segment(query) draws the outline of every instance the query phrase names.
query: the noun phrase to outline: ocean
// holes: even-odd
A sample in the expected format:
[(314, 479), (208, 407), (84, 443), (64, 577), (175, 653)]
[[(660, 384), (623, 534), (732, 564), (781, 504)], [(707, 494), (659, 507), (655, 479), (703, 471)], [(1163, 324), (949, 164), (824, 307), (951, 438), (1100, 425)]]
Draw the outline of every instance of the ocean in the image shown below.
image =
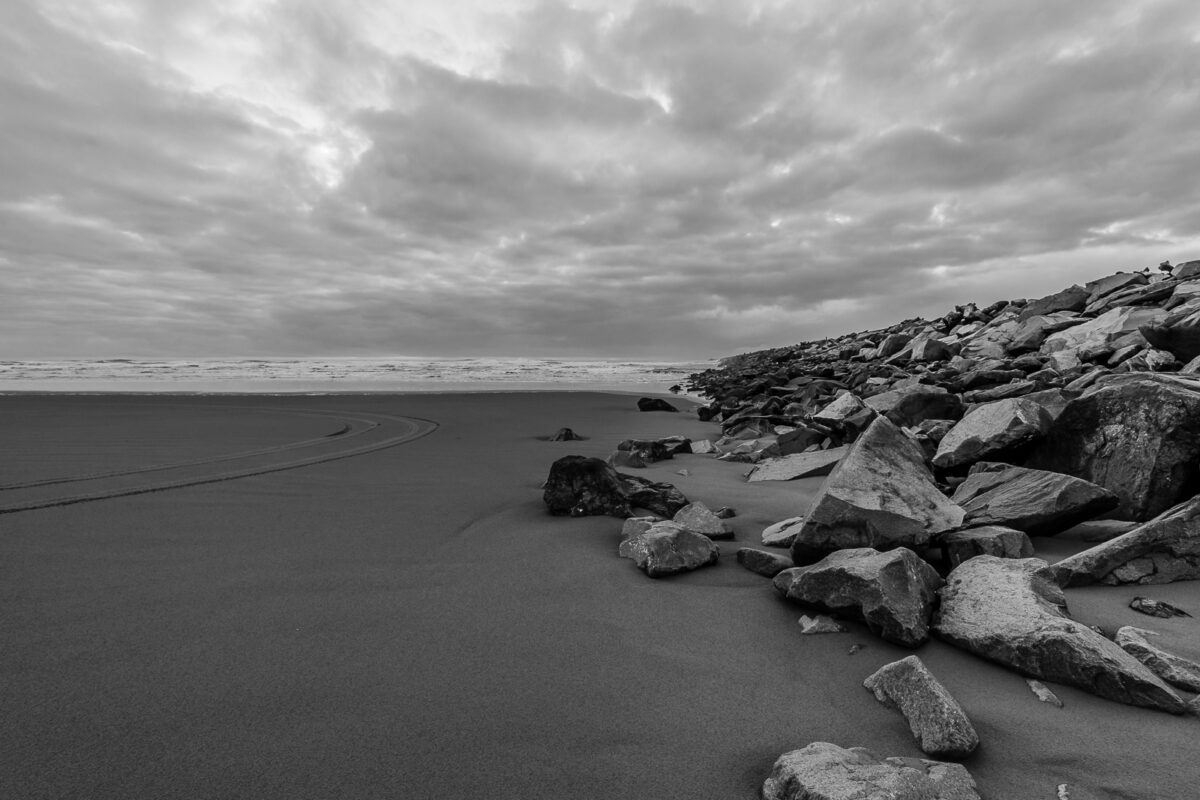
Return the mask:
[(239, 393), (276, 393), (419, 392), (588, 390), (660, 393), (684, 382), (689, 374), (716, 366), (716, 361), (693, 362), (575, 359), (499, 358), (336, 357), (326, 358), (145, 360), (139, 359), (0, 361), (0, 393), (24, 392)]

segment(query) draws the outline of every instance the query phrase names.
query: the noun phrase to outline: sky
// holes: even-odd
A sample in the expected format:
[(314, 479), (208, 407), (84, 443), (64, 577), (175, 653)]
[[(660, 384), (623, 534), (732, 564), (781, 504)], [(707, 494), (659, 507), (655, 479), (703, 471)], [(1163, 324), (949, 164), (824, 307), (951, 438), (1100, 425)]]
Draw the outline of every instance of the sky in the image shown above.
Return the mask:
[(874, 328), (916, 316), (939, 316), (958, 303), (1040, 296), (1117, 271), (1200, 258), (1200, 3), (1190, 0), (788, 2), (439, 0), (3, 0), (0, 14), (0, 359), (328, 355), (491, 355), (701, 359)]

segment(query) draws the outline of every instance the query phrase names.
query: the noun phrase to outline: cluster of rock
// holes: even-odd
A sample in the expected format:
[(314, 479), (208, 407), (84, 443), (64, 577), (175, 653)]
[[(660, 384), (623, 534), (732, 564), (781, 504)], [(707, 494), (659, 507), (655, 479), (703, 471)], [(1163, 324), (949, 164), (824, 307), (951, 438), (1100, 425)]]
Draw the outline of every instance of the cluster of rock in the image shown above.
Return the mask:
[[(917, 649), (933, 636), (1021, 673), (1052, 702), (1057, 700), (1037, 679), (1072, 685), (1112, 700), (1174, 713), (1200, 710), (1200, 700), (1184, 701), (1178, 691), (1200, 692), (1200, 666), (1155, 647), (1140, 628), (1122, 628), (1113, 639), (1070, 618), (1062, 588), (1090, 584), (1150, 584), (1200, 578), (1200, 260), (1159, 281), (1137, 272), (1115, 275), (1035, 300), (961, 306), (937, 321), (910, 320), (888, 328), (726, 359), (721, 368), (692, 376), (690, 388), (714, 399), (698, 413), (721, 427), (721, 436), (709, 444), (676, 439), (624, 443), (610, 460), (556, 461), (545, 491), (552, 513), (604, 513), (628, 518), (619, 551), (653, 577), (714, 564), (729, 529), (707, 509), (687, 502), (668, 484), (654, 484), (613, 470), (692, 451), (753, 464), (751, 482), (826, 476), (808, 510), (763, 531), (763, 545), (786, 548), (786, 554), (751, 548), (738, 550), (738, 563), (771, 579), (780, 596), (818, 612), (860, 621), (884, 640)], [(763, 789), (763, 797), (819, 797), (827, 780), (893, 787), (895, 797), (977, 797), (969, 775), (959, 766), (938, 761), (878, 758), (866, 751), (816, 743), (781, 756)], [(914, 655), (884, 667), (864, 682), (876, 697), (905, 716), (922, 751), (937, 758), (962, 759), (979, 744), (966, 713)], [(1052, 536), (1099, 516), (1115, 517), (1115, 536), (1053, 565), (1035, 557), (1031, 537)], [(819, 616), (800, 620), (813, 633), (840, 629), (837, 620)], [(633, 518), (637, 506), (655, 515)]]

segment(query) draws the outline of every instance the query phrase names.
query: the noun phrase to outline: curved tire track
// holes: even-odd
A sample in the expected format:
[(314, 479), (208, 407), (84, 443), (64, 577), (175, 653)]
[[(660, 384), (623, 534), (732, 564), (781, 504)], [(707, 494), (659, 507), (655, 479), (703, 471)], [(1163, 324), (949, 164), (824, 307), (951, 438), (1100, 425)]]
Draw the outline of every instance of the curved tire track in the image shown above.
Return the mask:
[[(96, 484), (94, 490), (66, 496), (28, 498), (24, 501), (0, 507), (0, 515), (213, 483), (294, 469), (358, 456), (411, 442), (430, 434), (439, 427), (437, 422), (417, 417), (401, 417), (356, 411), (354, 417), (337, 411), (336, 418), (368, 426), (358, 430), (342, 431), (337, 435), (240, 453), (99, 475), (54, 479), (29, 485), (10, 485), (4, 488), (16, 495), (46, 486), (65, 483)], [(179, 477), (120, 486), (120, 478), (172, 471), (183, 473)], [(301, 447), (321, 448), (329, 451), (302, 458), (281, 461), (265, 458), (294, 450)], [(225, 464), (232, 461), (249, 462), (240, 468), (206, 473), (201, 468), (217, 463)], [(359, 443), (362, 437), (368, 437), (368, 442)]]

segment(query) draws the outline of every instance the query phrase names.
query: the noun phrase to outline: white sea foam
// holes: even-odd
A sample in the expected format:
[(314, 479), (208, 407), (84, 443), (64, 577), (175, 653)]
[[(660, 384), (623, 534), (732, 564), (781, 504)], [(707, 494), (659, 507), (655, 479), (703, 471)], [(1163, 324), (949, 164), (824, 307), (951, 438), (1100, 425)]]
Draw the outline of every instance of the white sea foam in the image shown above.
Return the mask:
[(252, 392), (256, 393), (397, 391), (406, 392), (537, 390), (608, 390), (661, 392), (684, 381), (687, 375), (714, 366), (716, 362), (674, 362), (654, 361), (515, 358), (454, 358), (374, 357), (368, 358), (218, 359), (167, 360), (118, 359), (96, 360), (0, 361), (0, 392), (35, 391), (86, 392)]

